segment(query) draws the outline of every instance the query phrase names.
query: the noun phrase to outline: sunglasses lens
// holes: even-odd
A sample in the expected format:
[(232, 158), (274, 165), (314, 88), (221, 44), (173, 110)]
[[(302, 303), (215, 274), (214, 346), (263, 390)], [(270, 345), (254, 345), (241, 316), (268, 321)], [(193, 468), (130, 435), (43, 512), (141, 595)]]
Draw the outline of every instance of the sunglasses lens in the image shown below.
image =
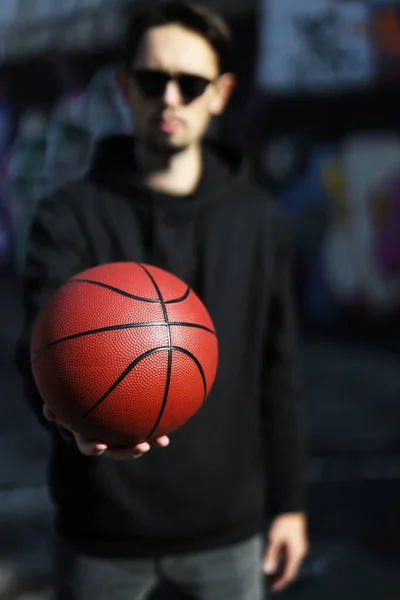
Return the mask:
[(188, 74), (181, 74), (173, 78), (167, 72), (152, 70), (138, 70), (131, 73), (142, 94), (148, 98), (157, 99), (162, 97), (165, 91), (167, 84), (173, 79), (176, 81), (185, 104), (189, 103), (202, 95), (211, 81), (200, 76)]
[(167, 84), (169, 80), (169, 76), (161, 72), (148, 70), (149, 71), (138, 71), (134, 73), (134, 78), (137, 84), (144, 96), (151, 98), (157, 98), (161, 97), (164, 93)]
[(177, 81), (182, 95), (185, 102), (188, 103), (201, 96), (205, 91), (207, 87), (210, 83), (210, 81), (202, 77), (188, 74), (184, 74), (177, 77)]

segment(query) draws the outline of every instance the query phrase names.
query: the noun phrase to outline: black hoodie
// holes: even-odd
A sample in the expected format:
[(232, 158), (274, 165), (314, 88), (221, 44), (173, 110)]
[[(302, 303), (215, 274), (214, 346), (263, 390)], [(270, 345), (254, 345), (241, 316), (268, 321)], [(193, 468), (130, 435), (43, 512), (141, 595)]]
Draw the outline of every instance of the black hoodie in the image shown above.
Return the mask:
[(47, 298), (70, 277), (88, 267), (115, 261), (138, 261), (162, 267), (185, 280), (203, 300), (209, 310), (218, 332), (220, 360), (216, 383), (206, 403), (190, 421), (172, 435), (170, 448), (153, 450), (138, 461), (117, 462), (105, 457), (86, 457), (53, 430), (50, 486), (56, 509), (56, 523), (59, 533), (79, 550), (94, 555), (123, 556), (152, 556), (212, 548), (246, 539), (263, 528), (269, 515), (304, 510), (304, 440), (295, 365), (296, 351), (294, 314), (290, 278), (290, 253), (286, 226), (276, 206), (242, 174), (234, 161), (205, 148), (203, 175), (196, 193), (184, 198), (155, 193), (146, 188), (134, 166), (132, 138), (110, 138), (99, 145), (90, 175), (83, 181), (69, 184), (40, 205), (30, 233), (23, 289), (26, 324), (17, 349), (17, 361), (24, 380), (27, 398), (42, 423), (40, 398), (34, 385), (29, 362), (29, 339), (33, 321)]

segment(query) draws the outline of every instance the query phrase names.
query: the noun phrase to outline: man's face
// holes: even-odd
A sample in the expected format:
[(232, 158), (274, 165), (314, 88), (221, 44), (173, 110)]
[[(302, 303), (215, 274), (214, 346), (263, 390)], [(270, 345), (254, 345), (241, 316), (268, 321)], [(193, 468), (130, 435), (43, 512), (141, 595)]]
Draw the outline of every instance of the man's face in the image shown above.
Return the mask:
[(138, 54), (133, 62), (131, 71), (121, 69), (118, 79), (121, 88), (132, 113), (138, 138), (149, 147), (163, 153), (175, 153), (199, 142), (205, 133), (212, 117), (223, 112), (233, 86), (233, 77), (229, 75), (219, 76), (218, 61), (215, 51), (203, 37), (178, 25), (167, 25), (153, 28), (147, 32), (141, 44)]

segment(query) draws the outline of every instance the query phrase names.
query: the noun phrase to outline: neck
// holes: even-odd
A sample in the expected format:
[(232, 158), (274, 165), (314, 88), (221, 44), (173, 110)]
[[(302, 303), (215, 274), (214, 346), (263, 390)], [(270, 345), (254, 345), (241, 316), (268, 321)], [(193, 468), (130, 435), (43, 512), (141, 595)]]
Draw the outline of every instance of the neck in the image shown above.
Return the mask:
[(196, 190), (201, 176), (202, 162), (201, 149), (199, 145), (189, 147), (175, 154), (168, 156), (161, 155), (145, 146), (138, 141), (135, 146), (135, 154), (138, 165), (145, 178), (146, 185), (151, 189), (158, 192), (174, 195), (188, 195), (192, 193)]

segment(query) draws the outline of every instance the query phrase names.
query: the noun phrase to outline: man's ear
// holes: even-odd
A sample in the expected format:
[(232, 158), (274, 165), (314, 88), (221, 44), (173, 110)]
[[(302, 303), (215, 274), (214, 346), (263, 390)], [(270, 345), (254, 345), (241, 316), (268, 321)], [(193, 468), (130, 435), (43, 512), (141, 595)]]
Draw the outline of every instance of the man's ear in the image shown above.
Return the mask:
[(236, 86), (236, 80), (235, 76), (231, 73), (228, 73), (221, 75), (216, 83), (216, 92), (211, 102), (210, 111), (213, 116), (217, 116), (223, 113), (229, 101)]

